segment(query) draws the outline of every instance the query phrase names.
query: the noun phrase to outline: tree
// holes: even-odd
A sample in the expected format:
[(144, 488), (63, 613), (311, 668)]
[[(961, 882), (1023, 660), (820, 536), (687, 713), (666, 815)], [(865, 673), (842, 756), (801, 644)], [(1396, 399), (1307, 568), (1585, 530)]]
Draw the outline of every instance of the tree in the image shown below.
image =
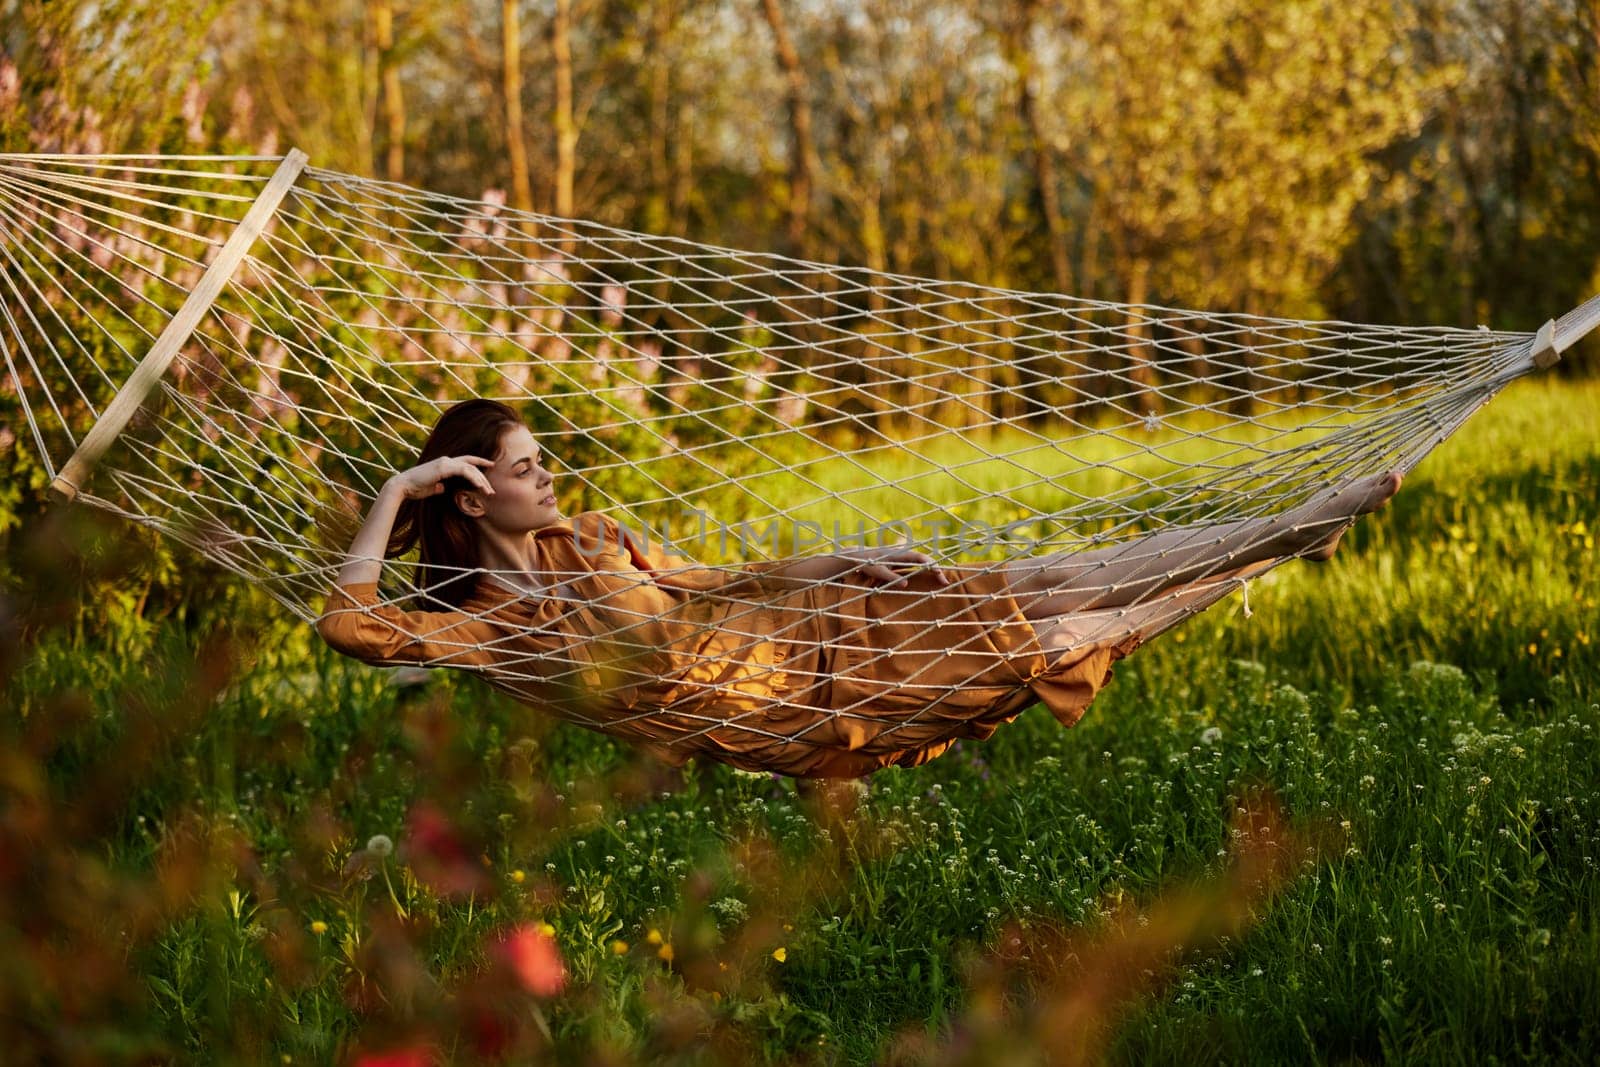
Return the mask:
[(799, 56), (790, 37), (779, 0), (762, 0), (764, 15), (772, 33), (775, 55), (785, 78), (791, 139), (790, 150), (790, 178), (787, 191), (788, 209), (788, 242), (790, 254), (803, 259), (808, 258), (813, 175), (816, 150), (812, 132), (812, 115), (809, 97), (809, 85)]
[[(1051, 22), (1050, 84), (1042, 90), (1060, 139), (1070, 118), (1073, 163), (1088, 191), (1080, 288), (1135, 305), (1166, 301), (1189, 307), (1313, 317), (1324, 313), (1322, 292), (1348, 240), (1352, 216), (1378, 179), (1375, 157), (1420, 131), (1431, 77), (1395, 45), (1415, 29), (1403, 9), (1384, 0), (1290, 0), (1265, 7), (1242, 0), (1165, 0), (1138, 6), (1101, 0), (1075, 8), (1073, 20)], [(1150, 343), (1155, 312), (1132, 310), (1126, 327), (1129, 373), (1144, 386), (1139, 403), (1151, 410), (1157, 373)]]

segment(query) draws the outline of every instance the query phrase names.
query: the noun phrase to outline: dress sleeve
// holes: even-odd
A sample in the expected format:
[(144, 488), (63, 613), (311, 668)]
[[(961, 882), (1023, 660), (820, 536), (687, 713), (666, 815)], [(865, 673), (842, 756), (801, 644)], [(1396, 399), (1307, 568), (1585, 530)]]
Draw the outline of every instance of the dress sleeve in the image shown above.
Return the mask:
[(493, 662), (493, 642), (506, 638), (504, 631), (483, 619), (458, 611), (409, 611), (381, 601), (375, 581), (334, 586), (316, 628), (326, 642), (341, 653), (374, 664), (405, 663), (460, 667), (489, 665)]

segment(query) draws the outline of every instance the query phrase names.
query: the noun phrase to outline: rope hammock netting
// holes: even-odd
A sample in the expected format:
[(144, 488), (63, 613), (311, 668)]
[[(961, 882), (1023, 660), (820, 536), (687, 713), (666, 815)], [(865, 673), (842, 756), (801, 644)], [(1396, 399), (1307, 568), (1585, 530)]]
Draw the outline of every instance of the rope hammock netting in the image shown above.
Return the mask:
[[(1550, 364), (1600, 321), (1600, 297), (1535, 333), (1296, 320), (1112, 303), (800, 261), (531, 213), (312, 167), (297, 150), (281, 157), (0, 155), (0, 402), (17, 420), (1, 434), (32, 439), (58, 493), (158, 530), (255, 583), (339, 648), (372, 663), (453, 666), (572, 722), (641, 743), (676, 764), (697, 753), (751, 770), (837, 776), (926, 761), (960, 737), (984, 737), (1036, 701), (1070, 725), (1109, 678), (1111, 662), (1306, 548), (1305, 532), (1345, 529), (1379, 476), (1409, 471), (1511, 380)], [(478, 395), (512, 403), (556, 467), (562, 521), (534, 532), (543, 593), (523, 595), (528, 577), (480, 569), (472, 595), (447, 602), (419, 588), (416, 560), (389, 560), (381, 582), (336, 586), (353, 535), (386, 479), (408, 465), (444, 409)], [(921, 548), (956, 580), (942, 585), (921, 571), (888, 588), (849, 573), (805, 581), (785, 577), (785, 561), (895, 540)]]

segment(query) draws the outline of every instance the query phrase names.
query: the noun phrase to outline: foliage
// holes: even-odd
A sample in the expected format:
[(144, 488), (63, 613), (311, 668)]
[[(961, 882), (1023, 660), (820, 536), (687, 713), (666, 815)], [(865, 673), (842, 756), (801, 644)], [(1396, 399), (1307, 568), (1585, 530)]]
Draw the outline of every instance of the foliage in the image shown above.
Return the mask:
[(807, 798), (791, 783), (711, 765), (670, 772), (604, 737), (548, 722), (463, 676), (438, 671), (419, 689), (337, 656), (248, 587), (200, 612), (147, 626), (134, 608), (101, 599), (139, 559), (136, 545), (75, 511), (25, 523), (7, 582), (0, 841), (0, 993), (5, 1045), (21, 1059), (103, 1063), (172, 1060), (353, 1062), (404, 1052), (455, 1062), (984, 1062), (1051, 1051), (1062, 1063), (1103, 1048), (1111, 1061), (1360, 1059), (1581, 1061), (1595, 1040), (1594, 975), (1600, 972), (1600, 810), (1595, 605), (1600, 454), (1582, 419), (1595, 389), (1519, 382), (1409, 478), (1399, 498), (1352, 530), (1332, 563), (1283, 568), (1256, 586), (1250, 620), (1216, 607), (1126, 660), (1089, 715), (1070, 732), (1034, 708), (982, 746), (964, 742), (933, 763)]
[[(817, 180), (809, 213), (809, 258), (1043, 292), (1071, 279), (1076, 295), (1277, 314), (1328, 312), (1353, 321), (1431, 322), (1529, 329), (1593, 294), (1600, 205), (1594, 89), (1600, 46), (1594, 6), (1561, 0), (1286, 2), (1263, 7), (1234, 0), (1045, 6), (1036, 0), (782, 4), (803, 65)], [(404, 179), (413, 185), (471, 198), (509, 186), (500, 6), (475, 0), (174, 5), (137, 0), (90, 4), (3, 0), (0, 20), (0, 148), (60, 151), (278, 151), (297, 144), (320, 166), (374, 176), (391, 156), (386, 123), (398, 116)], [(787, 83), (757, 6), (713, 0), (580, 0), (572, 7), (576, 214), (615, 225), (755, 250), (784, 248)], [(522, 93), (535, 206), (549, 211), (560, 177), (551, 144), (558, 92), (548, 5), (521, 20)], [(1055, 205), (1070, 258), (1066, 280), (1053, 270), (1046, 205)], [(379, 10), (393, 14), (393, 42), (381, 49), (372, 23)], [(1043, 152), (1056, 187), (1045, 197), (1030, 161)], [(1024, 80), (1031, 91), (1038, 121), (1018, 118)], [(392, 68), (403, 95), (390, 101), (381, 79)], [(126, 93), (126, 71), (138, 70), (143, 92)]]

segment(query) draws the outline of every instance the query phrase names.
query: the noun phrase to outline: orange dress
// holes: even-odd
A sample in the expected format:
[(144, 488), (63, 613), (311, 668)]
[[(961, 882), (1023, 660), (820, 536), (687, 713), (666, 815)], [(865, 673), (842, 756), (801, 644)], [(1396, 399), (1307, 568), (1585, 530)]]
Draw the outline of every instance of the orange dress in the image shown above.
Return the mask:
[(894, 589), (874, 588), (856, 573), (826, 582), (802, 582), (771, 573), (783, 562), (760, 562), (733, 569), (712, 569), (667, 552), (601, 512), (589, 511), (530, 533), (540, 573), (563, 580), (550, 595), (526, 596), (485, 577), (458, 610), (405, 610), (381, 600), (375, 581), (334, 587), (317, 628), (326, 641), (343, 653), (373, 664), (424, 664), (470, 670), (524, 703), (638, 744), (677, 766), (696, 754), (746, 769), (806, 777), (854, 777), (891, 765), (916, 766), (940, 754), (959, 738), (984, 739), (1039, 700), (1065, 725), (1074, 725), (1111, 676), (1111, 664), (1138, 645), (1140, 638), (1067, 650), (1051, 664), (999, 571), (946, 566), (953, 583), (942, 587), (931, 574), (918, 573)]

